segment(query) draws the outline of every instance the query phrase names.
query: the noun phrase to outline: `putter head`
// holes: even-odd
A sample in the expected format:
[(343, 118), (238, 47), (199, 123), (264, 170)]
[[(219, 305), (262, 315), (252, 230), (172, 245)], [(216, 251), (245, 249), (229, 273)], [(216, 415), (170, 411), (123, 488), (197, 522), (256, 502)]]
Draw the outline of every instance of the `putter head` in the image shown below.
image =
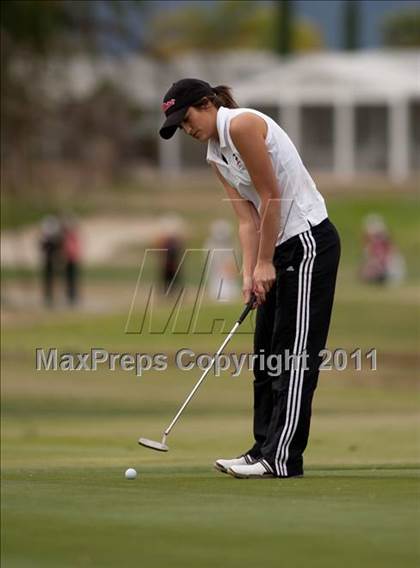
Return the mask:
[(163, 442), (159, 442), (151, 440), (144, 438), (139, 438), (138, 443), (143, 446), (157, 451), (166, 452), (169, 450), (169, 447), (165, 444)]

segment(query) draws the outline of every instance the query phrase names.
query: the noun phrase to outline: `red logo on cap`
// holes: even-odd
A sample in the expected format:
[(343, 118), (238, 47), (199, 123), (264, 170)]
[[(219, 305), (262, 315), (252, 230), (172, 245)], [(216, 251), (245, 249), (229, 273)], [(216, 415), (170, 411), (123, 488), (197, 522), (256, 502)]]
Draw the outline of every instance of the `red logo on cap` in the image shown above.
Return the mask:
[(165, 112), (171, 107), (174, 105), (175, 105), (175, 99), (171, 99), (165, 102), (160, 106), (162, 106), (162, 110)]

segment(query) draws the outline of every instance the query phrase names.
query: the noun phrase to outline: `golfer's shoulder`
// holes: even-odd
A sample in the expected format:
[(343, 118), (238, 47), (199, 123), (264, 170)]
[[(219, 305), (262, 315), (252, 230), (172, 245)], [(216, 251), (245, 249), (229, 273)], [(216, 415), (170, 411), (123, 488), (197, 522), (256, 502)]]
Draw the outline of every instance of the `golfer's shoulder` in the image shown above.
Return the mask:
[(267, 123), (262, 117), (257, 114), (247, 110), (245, 110), (232, 118), (229, 127), (230, 135), (234, 141), (238, 139), (244, 139), (251, 135), (260, 134), (265, 135), (267, 130)]

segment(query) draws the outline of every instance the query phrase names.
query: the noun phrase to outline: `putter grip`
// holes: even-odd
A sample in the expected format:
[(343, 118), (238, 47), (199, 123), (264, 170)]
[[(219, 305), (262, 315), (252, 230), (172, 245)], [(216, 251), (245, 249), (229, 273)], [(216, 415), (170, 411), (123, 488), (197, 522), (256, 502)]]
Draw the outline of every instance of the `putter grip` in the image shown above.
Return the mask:
[(254, 294), (252, 294), (249, 301), (246, 305), (245, 308), (237, 321), (237, 323), (242, 324), (242, 323), (245, 319), (249, 313), (251, 311), (256, 300), (256, 298)]

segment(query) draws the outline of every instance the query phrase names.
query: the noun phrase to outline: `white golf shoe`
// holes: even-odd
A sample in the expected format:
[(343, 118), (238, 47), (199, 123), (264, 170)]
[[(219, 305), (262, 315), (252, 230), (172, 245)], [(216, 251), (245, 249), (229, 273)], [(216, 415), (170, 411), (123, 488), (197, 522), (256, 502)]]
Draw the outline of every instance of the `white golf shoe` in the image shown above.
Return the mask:
[(269, 464), (264, 460), (258, 460), (251, 464), (243, 464), (233, 465), (229, 467), (227, 473), (237, 478), (270, 478), (274, 477), (273, 471)]
[(241, 465), (247, 465), (252, 464), (255, 460), (246, 454), (237, 458), (229, 459), (218, 459), (214, 464), (215, 469), (219, 471), (224, 473), (228, 473), (228, 469), (232, 466)]

